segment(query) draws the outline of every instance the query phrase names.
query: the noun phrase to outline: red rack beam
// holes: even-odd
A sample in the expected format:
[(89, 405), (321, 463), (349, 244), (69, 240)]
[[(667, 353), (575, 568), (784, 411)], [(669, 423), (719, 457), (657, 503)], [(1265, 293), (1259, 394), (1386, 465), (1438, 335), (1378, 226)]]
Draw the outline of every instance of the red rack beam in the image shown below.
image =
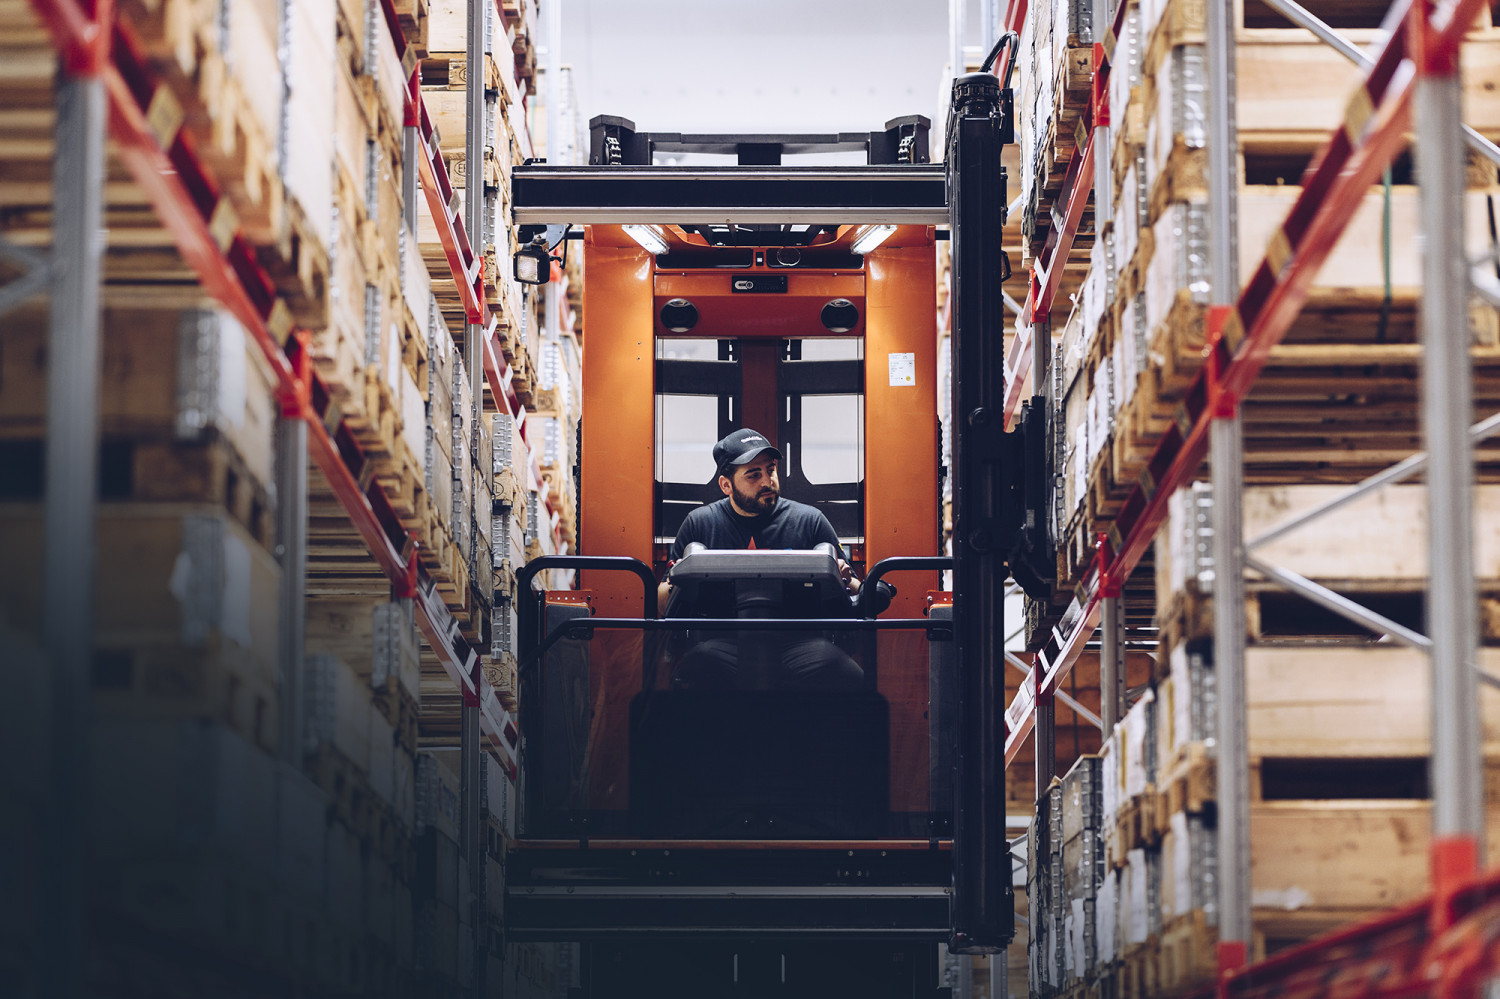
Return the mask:
[(1239, 404), (1305, 302), (1316, 274), (1374, 181), (1404, 145), (1417, 71), (1409, 58), (1412, 30), (1428, 30), (1427, 52), (1455, 52), (1483, 0), (1460, 0), (1445, 27), (1426, 27), (1411, 15), (1412, 0), (1401, 0), (1407, 14), (1391, 34), (1349, 104), (1344, 127), (1335, 130), (1302, 179), (1303, 190), (1235, 305), (1210, 311), (1209, 352), (1178, 413), (1178, 419), (1162, 438), (1111, 528), (1112, 558), (1100, 552), (1067, 613), (1006, 712), (1007, 734), (1005, 760), (1008, 765), (1033, 727), (1036, 697), (1049, 695), (1068, 674), (1098, 622), (1104, 592), (1128, 577), (1165, 519), (1168, 497), (1193, 477), (1207, 450), (1209, 425), (1215, 414)]
[(366, 459), (342, 421), (330, 430), (324, 419), (329, 397), (292, 328), (292, 316), (237, 227), (224, 224), (234, 215), (211, 173), (204, 168), (178, 116), (149, 111), (176, 106), (168, 89), (149, 71), (130, 27), (113, 19), (112, 5), (100, 3), (98, 21), (75, 0), (31, 0), (67, 65), (102, 80), (109, 102), (109, 130), (120, 157), (205, 289), (244, 326), (271, 366), (285, 414), (303, 419), (308, 427), (309, 452), (395, 591), (413, 598), (418, 624), (445, 670), (467, 698), (477, 698), (485, 709), (482, 723), (508, 767), (514, 770), (517, 744), (514, 722), (498, 707), (479, 668), (479, 657), (464, 639), (418, 563), (415, 540), (406, 533), (377, 485), (361, 488), (357, 474)]

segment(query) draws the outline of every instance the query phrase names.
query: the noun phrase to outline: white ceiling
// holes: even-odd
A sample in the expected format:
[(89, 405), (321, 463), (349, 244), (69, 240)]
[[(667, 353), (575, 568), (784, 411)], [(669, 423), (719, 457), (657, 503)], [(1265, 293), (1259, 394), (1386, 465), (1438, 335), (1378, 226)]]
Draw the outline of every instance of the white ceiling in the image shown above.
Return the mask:
[(633, 120), (640, 130), (675, 132), (823, 132), (876, 130), (891, 118), (909, 114), (938, 115), (948, 57), (948, 0), (553, 0), (561, 4), (561, 64), (572, 67), (584, 125), (596, 114), (614, 114)]

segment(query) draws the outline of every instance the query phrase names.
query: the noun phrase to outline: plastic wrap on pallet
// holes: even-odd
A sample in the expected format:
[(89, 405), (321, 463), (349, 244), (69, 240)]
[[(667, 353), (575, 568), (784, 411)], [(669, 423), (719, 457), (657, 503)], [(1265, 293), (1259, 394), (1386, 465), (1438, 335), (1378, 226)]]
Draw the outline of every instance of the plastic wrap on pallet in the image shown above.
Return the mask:
[(381, 708), (372, 702), (368, 708), (369, 718), (368, 763), (367, 770), (371, 793), (388, 805), (394, 804), (396, 796), (396, 774), (395, 755), (405, 751), (398, 744), (397, 733)]
[(1140, 7), (1132, 3), (1123, 20), (1110, 63), (1110, 75), (1108, 80), (1109, 100), (1112, 116), (1118, 118), (1124, 114), (1132, 89), (1139, 86), (1142, 81), (1142, 59), (1143, 51)]
[(1148, 354), (1145, 345), (1143, 294), (1126, 300), (1120, 311), (1120, 321), (1116, 334), (1117, 351), (1115, 371), (1117, 408), (1123, 408), (1129, 403), (1134, 394)]
[[(244, 328), (228, 312), (217, 308), (184, 309), (177, 318), (177, 336), (174, 435), (178, 441), (201, 441), (215, 430), (232, 444), (254, 480), (267, 486), (274, 481), (274, 436), (277, 417), (271, 387), (273, 383), (263, 357), (250, 347)], [(126, 399), (144, 387), (125, 377), (109, 377), (112, 384), (120, 386)], [(145, 351), (125, 350), (124, 367), (146, 366)], [(107, 378), (114, 373), (107, 367)]]
[(1153, 865), (1149, 862), (1148, 851), (1137, 848), (1128, 851), (1125, 866), (1121, 869), (1120, 896), (1116, 934), (1117, 943), (1127, 948), (1145, 944), (1150, 933), (1151, 919), (1150, 913), (1153, 890), (1149, 882), (1153, 873)]
[(277, 772), (277, 870), (281, 877), (280, 890), (308, 901), (320, 901), (325, 838), (328, 822), (329, 796), (293, 765), (280, 765)]
[(1123, 742), (1122, 793), (1125, 801), (1144, 793), (1155, 778), (1154, 714), (1156, 705), (1154, 691), (1148, 689), (1127, 712), (1123, 720)]
[(1095, 968), (1103, 969), (1118, 957), (1117, 935), (1120, 882), (1120, 871), (1108, 870), (1102, 879), (1094, 907), (1095, 939)]
[(456, 775), (431, 752), (419, 752), (417, 758), (415, 799), (417, 828), (435, 828), (456, 843), (458, 838), (460, 819), (459, 781)]
[(1124, 274), (1132, 262), (1139, 245), (1140, 228), (1143, 221), (1141, 213), (1141, 172), (1143, 165), (1140, 157), (1135, 157), (1130, 162), (1123, 175), (1112, 221), (1113, 238), (1112, 243), (1114, 269), (1116, 274)]
[(1211, 594), (1214, 574), (1212, 551), (1213, 536), (1211, 484), (1204, 482), (1195, 482), (1173, 494), (1168, 501), (1168, 523), (1156, 540), (1157, 555), (1158, 591), (1161, 598), (1182, 592), (1202, 597)]
[(364, 679), (340, 658), (326, 654), (307, 656), (304, 677), (305, 702), (304, 721), (304, 745), (309, 752), (326, 745), (332, 745), (346, 758), (363, 769), (369, 759), (370, 731), (370, 694)]
[(1173, 693), (1171, 744), (1167, 751), (1172, 756), (1189, 743), (1210, 741), (1216, 737), (1216, 689), (1209, 649), (1199, 643), (1179, 644), (1169, 656)]
[(1103, 741), (1099, 755), (1100, 821), (1101, 827), (1107, 833), (1111, 830), (1121, 805), (1120, 742), (1123, 735), (1122, 728), (1117, 725)]
[(376, 604), (373, 610), (372, 634), (373, 640), (371, 686), (377, 690), (391, 690), (399, 685), (413, 700), (420, 699), (420, 649), (411, 599), (402, 599)]
[(303, 0), (285, 5), (287, 21), (285, 25), (286, 57), (282, 60), (287, 86), (283, 126), (282, 176), (288, 196), (299, 204), (311, 230), (327, 248), (332, 246), (333, 173), (329, 165), (334, 161), (335, 119), (338, 103), (335, 99), (336, 75), (339, 71), (336, 50), (336, 4), (329, 0)]
[(1117, 336), (1113, 343), (1110, 355), (1112, 383), (1111, 389), (1117, 411), (1122, 411), (1134, 393), (1135, 372), (1126, 365), (1125, 357), (1128, 338), (1123, 336)]
[(1217, 913), (1217, 834), (1213, 826), (1205, 824), (1203, 816), (1175, 812), (1169, 817), (1168, 828), (1162, 840), (1162, 872), (1160, 896), (1161, 919), (1166, 922), (1202, 908), (1209, 915), (1209, 924), (1215, 926)]
[(1140, 0), (1140, 13), (1139, 20), (1140, 36), (1143, 48), (1153, 35), (1161, 21), (1167, 7), (1174, 0)]
[(1153, 255), (1147, 267), (1145, 285), (1145, 323), (1152, 336), (1168, 315), (1180, 292), (1185, 290), (1190, 301), (1206, 304), (1209, 294), (1208, 239), (1209, 220), (1206, 204), (1180, 202), (1169, 204), (1153, 226)]
[(1079, 294), (1078, 307), (1085, 343), (1090, 345), (1101, 335), (1101, 321), (1106, 308), (1111, 283), (1107, 261), (1107, 240), (1102, 237), (1094, 241), (1090, 251), (1090, 265)]
[(1113, 362), (1111, 356), (1105, 356), (1095, 368), (1093, 389), (1090, 395), (1090, 424), (1088, 438), (1088, 460), (1091, 465), (1107, 447), (1114, 431), (1117, 408), (1113, 396)]
[(1088, 429), (1088, 422), (1086, 418), (1074, 429), (1072, 445), (1069, 455), (1073, 499), (1072, 508), (1075, 512), (1082, 506), (1088, 495), (1089, 450)]
[(1206, 140), (1206, 88), (1205, 47), (1201, 45), (1182, 45), (1172, 49), (1154, 77), (1155, 101), (1146, 124), (1146, 187), (1153, 191), (1175, 148), (1199, 149), (1204, 147)]
[(1114, 303), (1116, 296), (1119, 271), (1115, 265), (1115, 257), (1113, 249), (1114, 238), (1112, 229), (1107, 228), (1096, 237), (1097, 258), (1091, 249), (1091, 264), (1099, 270), (1098, 281), (1102, 282), (1102, 286), (1098, 291), (1100, 316), (1101, 320)]

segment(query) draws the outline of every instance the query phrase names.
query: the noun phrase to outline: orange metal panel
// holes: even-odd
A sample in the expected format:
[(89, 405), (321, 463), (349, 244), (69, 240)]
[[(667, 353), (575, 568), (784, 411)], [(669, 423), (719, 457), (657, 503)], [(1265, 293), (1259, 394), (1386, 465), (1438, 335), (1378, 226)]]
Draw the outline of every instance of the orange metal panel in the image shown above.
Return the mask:
[[(583, 554), (651, 559), (654, 494), (654, 347), (652, 331), (652, 256), (613, 227), (590, 227), (584, 249), (587, 278), (583, 286), (583, 307), (587, 322), (582, 353), (583, 418), (581, 468), (580, 538)], [(587, 572), (583, 584), (594, 591), (601, 616), (639, 616), (643, 611), (639, 581), (625, 573)]]
[[(848, 299), (864, 314), (865, 275), (859, 270), (812, 272), (759, 268), (729, 271), (664, 271), (656, 273), (654, 315), (671, 299), (684, 298), (694, 303), (701, 317), (690, 335), (725, 337), (793, 337), (830, 335), (819, 318), (824, 305), (832, 299)], [(787, 292), (738, 293), (733, 290), (734, 280), (755, 277), (779, 276), (787, 278)], [(674, 336), (669, 331), (657, 324), (658, 336)], [(862, 323), (849, 333), (856, 336), (861, 330)]]
[[(905, 226), (866, 259), (868, 279), (865, 346), (865, 529), (867, 565), (890, 556), (939, 555), (937, 478), (939, 443), (936, 398), (936, 258), (931, 228)], [(926, 590), (939, 588), (937, 572), (901, 572), (890, 577), (900, 592), (888, 614), (899, 617), (917, 617), (925, 611)], [(893, 355), (912, 354), (913, 384), (892, 384)]]

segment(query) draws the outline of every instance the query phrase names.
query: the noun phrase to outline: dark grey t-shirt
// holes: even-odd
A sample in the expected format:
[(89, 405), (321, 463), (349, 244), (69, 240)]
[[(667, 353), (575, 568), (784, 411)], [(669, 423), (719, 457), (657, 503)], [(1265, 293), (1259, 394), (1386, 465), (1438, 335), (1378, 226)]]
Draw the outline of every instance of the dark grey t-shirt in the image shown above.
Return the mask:
[(781, 497), (769, 513), (745, 518), (732, 509), (729, 498), (725, 498), (690, 511), (685, 519), (671, 549), (671, 557), (674, 561), (682, 558), (684, 550), (689, 543), (700, 542), (710, 549), (737, 550), (753, 547), (757, 549), (810, 549), (820, 543), (832, 543), (838, 551), (838, 557), (848, 561), (830, 521), (814, 507)]

